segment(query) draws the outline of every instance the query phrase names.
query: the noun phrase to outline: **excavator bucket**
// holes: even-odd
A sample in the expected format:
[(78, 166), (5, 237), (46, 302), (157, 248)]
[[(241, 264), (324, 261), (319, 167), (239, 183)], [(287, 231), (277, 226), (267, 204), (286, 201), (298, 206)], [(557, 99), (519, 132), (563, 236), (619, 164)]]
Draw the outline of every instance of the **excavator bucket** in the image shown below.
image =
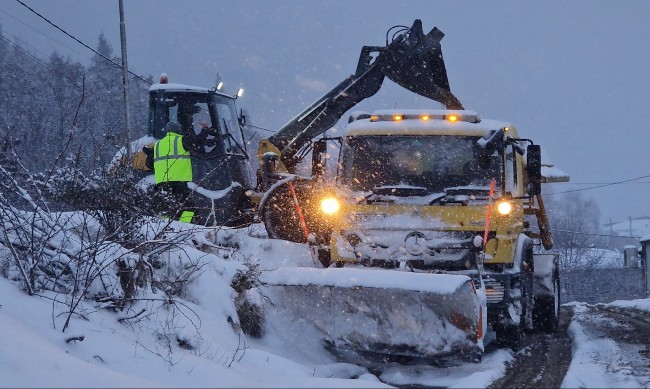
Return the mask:
[(416, 19), (412, 27), (404, 34), (387, 46), (381, 54), (382, 57), (380, 61), (384, 75), (397, 84), (415, 93), (442, 103), (449, 109), (463, 109), (462, 105), (458, 99), (451, 93), (441, 47), (441, 40), (444, 36), (443, 32), (434, 27), (428, 34), (424, 35), (421, 20)]
[(351, 353), (366, 360), (403, 360), (404, 357), (434, 361), (478, 361), (483, 350), (482, 305), (472, 282), (468, 276), (408, 272), (380, 269), (340, 268), (317, 269), (309, 268), (281, 268), (262, 274), (263, 292), (273, 303), (266, 315), (266, 323), (293, 335), (313, 332), (329, 346), (345, 355)]

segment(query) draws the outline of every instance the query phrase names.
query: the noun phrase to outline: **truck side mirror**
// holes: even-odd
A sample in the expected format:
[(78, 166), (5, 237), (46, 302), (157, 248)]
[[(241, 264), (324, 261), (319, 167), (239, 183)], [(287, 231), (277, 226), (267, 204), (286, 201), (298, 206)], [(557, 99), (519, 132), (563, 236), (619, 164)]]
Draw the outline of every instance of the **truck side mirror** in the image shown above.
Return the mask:
[(529, 145), (527, 148), (527, 163), (528, 185), (528, 193), (531, 195), (537, 195), (541, 194), (541, 182), (542, 178), (541, 171), (541, 147), (538, 145)]
[(323, 140), (319, 140), (313, 143), (312, 154), (312, 176), (317, 179), (324, 177), (326, 163), (327, 141)]

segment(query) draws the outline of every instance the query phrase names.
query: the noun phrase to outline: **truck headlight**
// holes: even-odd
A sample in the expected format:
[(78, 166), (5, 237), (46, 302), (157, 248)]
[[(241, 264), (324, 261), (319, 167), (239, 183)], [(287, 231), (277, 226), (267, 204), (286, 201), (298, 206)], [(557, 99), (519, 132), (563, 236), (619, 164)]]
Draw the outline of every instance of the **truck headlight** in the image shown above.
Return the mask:
[(503, 215), (508, 215), (512, 210), (512, 205), (510, 202), (506, 201), (502, 201), (497, 205), (497, 209), (500, 214)]
[(336, 214), (339, 211), (340, 205), (339, 201), (336, 198), (332, 197), (326, 197), (321, 200), (321, 209), (325, 214), (330, 215)]

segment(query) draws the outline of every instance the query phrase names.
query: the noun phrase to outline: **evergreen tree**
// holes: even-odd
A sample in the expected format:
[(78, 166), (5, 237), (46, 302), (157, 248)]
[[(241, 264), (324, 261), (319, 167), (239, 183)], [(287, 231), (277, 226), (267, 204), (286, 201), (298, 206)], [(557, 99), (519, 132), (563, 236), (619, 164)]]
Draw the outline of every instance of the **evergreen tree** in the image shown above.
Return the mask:
[[(121, 69), (115, 65), (121, 62), (119, 58), (113, 57), (113, 49), (104, 35), (100, 34), (96, 49), (101, 55), (94, 55), (88, 68), (53, 51), (47, 61), (42, 61), (22, 48), (19, 43), (13, 43), (2, 35), (0, 41), (0, 138), (14, 145), (25, 167), (35, 173), (51, 169), (55, 163), (73, 161), (86, 172), (105, 166), (110, 162), (118, 149), (124, 146), (125, 127)], [(146, 135), (148, 96), (148, 84), (132, 76), (129, 83), (129, 96), (132, 130), (133, 139)]]

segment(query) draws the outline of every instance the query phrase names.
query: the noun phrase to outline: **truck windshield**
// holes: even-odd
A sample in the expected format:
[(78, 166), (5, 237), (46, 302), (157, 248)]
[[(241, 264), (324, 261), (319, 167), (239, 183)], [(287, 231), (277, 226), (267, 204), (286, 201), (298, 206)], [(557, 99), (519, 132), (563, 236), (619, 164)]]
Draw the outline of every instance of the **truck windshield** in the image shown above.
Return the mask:
[(488, 156), (483, 154), (477, 142), (481, 137), (471, 136), (431, 135), (427, 136), (392, 136), (363, 136), (344, 139), (341, 152), (340, 170), (338, 175), (344, 185), (355, 191), (370, 191), (377, 187), (394, 186), (409, 186), (426, 188), (429, 193), (437, 193), (453, 187), (474, 187), (478, 190), (489, 189), (490, 181), (494, 178), (498, 188), (502, 179), (502, 160), (498, 152)]

